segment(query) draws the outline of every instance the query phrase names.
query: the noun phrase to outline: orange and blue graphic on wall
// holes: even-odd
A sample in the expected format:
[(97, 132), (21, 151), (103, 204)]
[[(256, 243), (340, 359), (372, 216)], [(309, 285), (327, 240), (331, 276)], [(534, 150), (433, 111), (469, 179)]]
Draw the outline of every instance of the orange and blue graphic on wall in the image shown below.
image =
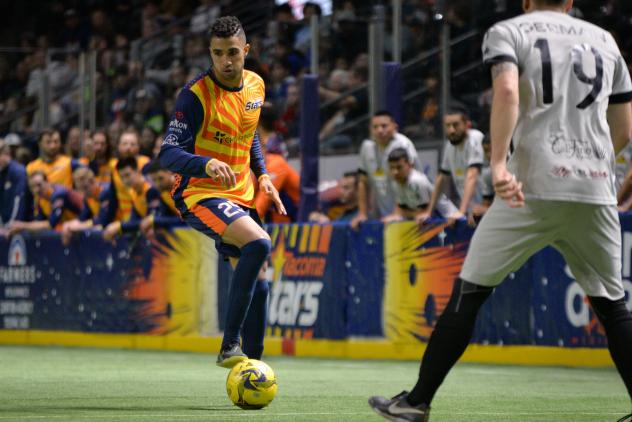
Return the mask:
[(387, 338), (394, 341), (427, 341), (431, 333), (437, 318), (445, 307), (451, 293), (454, 280), (459, 274), (465, 255), (467, 243), (444, 244), (446, 224), (430, 225), (420, 229), (415, 223), (406, 222), (386, 225), (384, 239), (385, 273), (384, 298), (384, 333)]
[[(268, 278), (272, 281), (268, 320), (269, 324), (268, 335), (289, 338), (307, 338), (318, 337), (325, 332), (329, 335), (344, 335), (344, 322), (331, 322), (330, 315), (342, 315), (339, 305), (341, 295), (335, 292), (342, 283), (333, 283), (331, 280), (334, 269), (328, 266), (334, 246), (332, 239), (337, 237), (344, 240), (344, 236), (331, 225), (282, 225), (271, 227), (272, 248)], [(326, 300), (330, 295), (338, 298), (331, 300)], [(345, 246), (343, 240), (338, 242), (341, 246)]]

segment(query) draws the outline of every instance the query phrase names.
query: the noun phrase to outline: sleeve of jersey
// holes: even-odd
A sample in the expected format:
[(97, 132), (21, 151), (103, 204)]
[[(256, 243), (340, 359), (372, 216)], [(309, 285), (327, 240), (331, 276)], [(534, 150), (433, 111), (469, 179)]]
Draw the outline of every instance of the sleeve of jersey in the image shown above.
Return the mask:
[(484, 154), (481, 142), (477, 140), (472, 143), (468, 153), (467, 162), (468, 167), (482, 167), (484, 160)]
[(9, 221), (25, 221), (26, 217), (26, 193), (28, 189), (27, 182), (26, 173), (23, 167), (18, 171), (16, 172), (15, 183), (14, 198), (13, 207)]
[(94, 218), (93, 222), (95, 226), (99, 225), (103, 227), (114, 221), (118, 204), (115, 191), (112, 184), (110, 188), (100, 193), (99, 200), (100, 206), (98, 215)]
[(91, 210), (87, 202), (87, 201), (84, 200), (83, 206), (80, 213), (78, 217), (79, 221), (83, 222), (88, 220), (93, 217), (92, 214)]
[(251, 146), (250, 153), (250, 165), (251, 169), (254, 173), (257, 179), (262, 175), (267, 173), (264, 159), (258, 134), (259, 133), (255, 132), (253, 142)]
[(166, 168), (175, 173), (185, 176), (201, 178), (207, 177), (206, 166), (210, 158), (194, 154), (195, 148), (195, 137), (204, 120), (204, 111), (201, 102), (194, 93), (187, 89), (182, 89), (176, 101), (175, 110), (169, 123), (167, 132), (163, 141), (159, 155), (160, 163)]
[(50, 227), (54, 229), (60, 222), (62, 218), (64, 208), (66, 200), (65, 196), (67, 192), (60, 191), (52, 195), (51, 202), (51, 212), (49, 217), (49, 221)]
[(609, 98), (609, 104), (620, 104), (632, 101), (632, 84), (628, 68), (622, 56), (619, 56), (616, 63), (615, 68), (613, 82), (612, 93)]
[(490, 28), (485, 35), (482, 46), (483, 56), (483, 61), (486, 66), (490, 67), (495, 64), (503, 62), (511, 62), (518, 65), (518, 59), (516, 53), (516, 45), (514, 35), (508, 25), (503, 23), (499, 23)]

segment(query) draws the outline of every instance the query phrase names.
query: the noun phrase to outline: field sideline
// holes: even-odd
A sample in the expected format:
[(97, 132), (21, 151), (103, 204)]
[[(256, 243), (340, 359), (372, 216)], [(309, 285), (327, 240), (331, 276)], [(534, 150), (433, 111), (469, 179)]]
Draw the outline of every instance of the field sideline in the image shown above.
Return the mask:
[[(215, 355), (179, 352), (47, 347), (24, 347), (0, 346), (0, 421), (84, 420), (89, 421), (211, 420), (302, 421), (351, 421), (380, 420), (365, 403), (368, 396), (375, 394), (393, 395), (412, 385), (418, 371), (418, 363), (405, 361), (375, 361), (287, 358), (264, 359), (275, 369), (279, 383), (279, 395), (269, 407), (260, 411), (244, 411), (232, 405), (225, 394), (224, 383), (227, 371), (214, 365)], [(590, 369), (578, 368), (505, 366), (460, 364), (450, 375), (435, 401), (431, 415), (431, 422), (522, 422), (526, 421), (559, 422), (613, 422), (631, 410), (625, 388), (613, 368)]]

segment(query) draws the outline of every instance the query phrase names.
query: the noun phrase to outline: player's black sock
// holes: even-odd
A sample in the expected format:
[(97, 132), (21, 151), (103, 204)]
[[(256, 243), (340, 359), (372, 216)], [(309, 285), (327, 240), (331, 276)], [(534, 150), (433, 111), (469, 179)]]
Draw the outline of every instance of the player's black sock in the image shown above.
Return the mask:
[(474, 328), (477, 314), (481, 306), (492, 292), (493, 288), (477, 285), (458, 278), (454, 285), (451, 297), (442, 315), (438, 320), (430, 339), (422, 360), (417, 383), (408, 396), (407, 400), (411, 405), (416, 406), (423, 403), (429, 406), (437, 390), (450, 370), (461, 356), (469, 344)]
[(271, 245), (270, 240), (264, 239), (257, 239), (245, 245), (241, 248), (241, 255), (234, 271), (229, 290), (228, 305), (226, 316), (226, 321), (222, 346), (223, 349), (234, 343), (239, 343), (241, 330), (252, 298), (258, 274), (271, 249)]
[(625, 384), (631, 399), (632, 397), (632, 315), (627, 309), (623, 299), (614, 301), (601, 297), (589, 297), (592, 307), (600, 321), (604, 327), (608, 341), (608, 347), (612, 358)]
[(248, 312), (245, 319), (242, 331), (242, 350), (250, 359), (261, 359), (264, 347), (264, 340), (267, 323), (267, 316), (269, 289), (269, 285), (268, 281), (259, 279), (255, 284), (255, 288)]

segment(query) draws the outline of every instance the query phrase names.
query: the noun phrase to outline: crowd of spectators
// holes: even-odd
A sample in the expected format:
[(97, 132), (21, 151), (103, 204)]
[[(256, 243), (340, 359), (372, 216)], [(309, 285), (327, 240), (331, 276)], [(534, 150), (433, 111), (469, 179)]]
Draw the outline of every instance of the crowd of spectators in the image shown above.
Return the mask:
[[(260, 73), (266, 83), (266, 103), (276, 112), (268, 131), (283, 142), (283, 158), (299, 154), (300, 80), (310, 67), (310, 17), (319, 15), (319, 94), (322, 105), (320, 139), (324, 152), (358, 152), (360, 143), (371, 136), (367, 89), (368, 69), (367, 41), (368, 27), (375, 3), (352, 0), (333, 0), (331, 15), (325, 15), (317, 3), (308, 2), (297, 12), (288, 4), (276, 5), (273, 1), (251, 2), (243, 0), (124, 0), (84, 2), (57, 0), (46, 2), (16, 4), (0, 30), (5, 49), (0, 51), (0, 137), (4, 138), (4, 149), (15, 162), (27, 165), (41, 155), (43, 120), (37, 101), (44, 81), (48, 81), (51, 101), (48, 111), (48, 124), (60, 139), (60, 151), (71, 159), (91, 162), (104, 153), (104, 162), (118, 155), (122, 134), (130, 131), (137, 134), (138, 154), (150, 158), (156, 155), (179, 89), (210, 65), (206, 30), (219, 15), (235, 14), (243, 21), (251, 48), (245, 67)], [(484, 32), (493, 22), (520, 13), (520, 3), (501, 0), (449, 1), (443, 9), (436, 0), (404, 0), (403, 4), (402, 51), (404, 93), (420, 91), (404, 101), (404, 123), (397, 129), (418, 145), (428, 139), (439, 139), (444, 125), (440, 105), (439, 51), (420, 61), (418, 55), (438, 47), (442, 24), (449, 24), (452, 37), (472, 34), (451, 49), (452, 97), (468, 109), (472, 126), (486, 132), (490, 105), (489, 78), (487, 70), (477, 64), (480, 60), (480, 43)], [(631, 28), (632, 3), (620, 1), (576, 0), (572, 14), (611, 29), (627, 60), (632, 49), (632, 40), (624, 36)], [(80, 90), (79, 57), (82, 52), (96, 52), (97, 123), (102, 129), (94, 133), (82, 132), (78, 124), (79, 102), (89, 94)], [(385, 60), (391, 59), (393, 48), (389, 2), (385, 2)], [(16, 21), (21, 21), (21, 31), (13, 31)]]

